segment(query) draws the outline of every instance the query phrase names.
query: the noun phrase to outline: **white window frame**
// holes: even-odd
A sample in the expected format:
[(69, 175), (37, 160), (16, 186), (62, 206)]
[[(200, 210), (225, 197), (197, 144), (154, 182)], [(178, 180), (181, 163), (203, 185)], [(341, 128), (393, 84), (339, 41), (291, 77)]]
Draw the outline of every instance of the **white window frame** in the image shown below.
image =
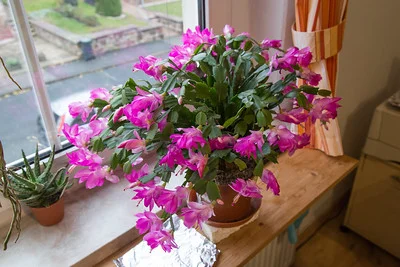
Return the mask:
[(25, 58), (28, 70), (28, 74), (30, 78), (35, 97), (38, 104), (40, 114), (43, 121), (46, 134), (50, 147), (55, 146), (56, 150), (60, 150), (62, 148), (60, 140), (58, 136), (57, 129), (45, 83), (42, 70), (40, 65), (32, 35), (30, 30), (29, 21), (22, 0), (10, 0), (8, 1), (17, 30), (18, 35), (24, 57)]

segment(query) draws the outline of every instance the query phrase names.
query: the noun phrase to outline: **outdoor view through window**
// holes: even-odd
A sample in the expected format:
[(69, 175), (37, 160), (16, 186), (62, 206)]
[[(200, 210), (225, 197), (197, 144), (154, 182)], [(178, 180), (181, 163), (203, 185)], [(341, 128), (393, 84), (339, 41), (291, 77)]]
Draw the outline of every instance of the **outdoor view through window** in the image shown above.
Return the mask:
[[(158, 57), (167, 58), (170, 46), (180, 41), (180, 37), (183, 30), (182, 0), (23, 0), (24, 5), (40, 62), (58, 132), (61, 134), (61, 126), (63, 122), (71, 123), (73, 119), (68, 115), (68, 104), (75, 101), (80, 101), (88, 98), (90, 90), (100, 87), (110, 88), (126, 81), (131, 77), (135, 79), (146, 78), (142, 73), (132, 73), (132, 66), (139, 56), (153, 55)], [(5, 149), (6, 162), (10, 163), (21, 158), (21, 148), (29, 155), (34, 152), (37, 142), (41, 150), (49, 146), (44, 125), (36, 101), (27, 70), (11, 9), (7, 0), (0, 0), (0, 54), (11, 74), (24, 90), (19, 90), (8, 77), (4, 69), (0, 67), (0, 138)]]

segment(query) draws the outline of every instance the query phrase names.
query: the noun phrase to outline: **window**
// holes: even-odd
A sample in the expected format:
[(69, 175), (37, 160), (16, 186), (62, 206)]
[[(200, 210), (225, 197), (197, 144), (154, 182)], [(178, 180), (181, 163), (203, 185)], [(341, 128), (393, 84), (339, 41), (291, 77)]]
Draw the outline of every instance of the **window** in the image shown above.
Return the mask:
[(194, 0), (141, 0), (99, 1), (95, 6), (95, 0), (0, 0), (0, 54), (14, 79), (21, 85), (22, 91), (9, 79), (5, 70), (1, 67), (0, 74), (0, 138), (5, 149), (6, 162), (18, 165), (22, 149), (28, 154), (33, 153), (37, 143), (44, 154), (52, 144), (59, 150), (69, 145), (60, 135), (62, 123), (77, 123), (68, 113), (68, 103), (87, 98), (90, 90), (100, 87), (110, 88), (124, 82), (130, 78), (140, 79), (145, 77), (140, 73), (132, 73), (132, 65), (139, 57), (150, 54), (165, 58), (171, 45), (179, 41), (183, 28), (192, 27), (197, 24), (197, 13), (198, 3)]

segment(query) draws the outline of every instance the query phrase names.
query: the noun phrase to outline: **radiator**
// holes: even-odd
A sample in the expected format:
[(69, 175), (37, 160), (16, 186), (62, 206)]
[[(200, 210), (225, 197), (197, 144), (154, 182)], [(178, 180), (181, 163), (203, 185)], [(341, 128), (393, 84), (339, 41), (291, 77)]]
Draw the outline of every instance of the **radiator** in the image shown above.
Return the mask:
[(291, 266), (294, 262), (296, 249), (296, 246), (290, 243), (288, 237), (287, 231), (286, 231), (277, 237), (272, 241), (260, 252), (251, 260), (244, 267), (287, 267)]

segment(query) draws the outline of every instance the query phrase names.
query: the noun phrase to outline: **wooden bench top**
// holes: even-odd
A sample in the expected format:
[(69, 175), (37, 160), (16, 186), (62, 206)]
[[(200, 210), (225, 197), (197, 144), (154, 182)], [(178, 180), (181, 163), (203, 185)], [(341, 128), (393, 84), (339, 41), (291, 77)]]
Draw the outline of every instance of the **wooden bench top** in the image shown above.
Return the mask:
[[(279, 159), (279, 164), (267, 164), (266, 167), (275, 173), (280, 184), (281, 192), (280, 196), (275, 196), (270, 192), (263, 191), (263, 198), (259, 217), (253, 222), (245, 226), (238, 231), (227, 238), (217, 243), (217, 248), (221, 250), (216, 266), (228, 267), (241, 266), (248, 262), (270, 242), (281, 233), (287, 229), (292, 223), (327, 191), (333, 187), (356, 168), (358, 161), (348, 156), (332, 157), (327, 156), (321, 151), (309, 149), (303, 149), (298, 151), (291, 158), (286, 154), (281, 155)], [(112, 260), (121, 256), (132, 248), (132, 247), (141, 240), (136, 240), (129, 244), (101, 262), (99, 266), (114, 266)]]

